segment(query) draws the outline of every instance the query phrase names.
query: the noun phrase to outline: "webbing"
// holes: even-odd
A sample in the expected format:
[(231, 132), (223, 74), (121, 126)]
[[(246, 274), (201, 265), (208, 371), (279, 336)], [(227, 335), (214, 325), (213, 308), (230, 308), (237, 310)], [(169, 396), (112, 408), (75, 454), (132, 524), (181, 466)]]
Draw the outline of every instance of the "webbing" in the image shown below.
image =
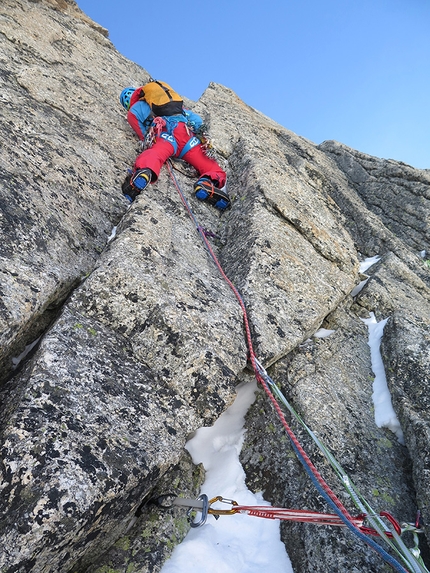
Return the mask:
[[(305, 452), (288, 424), (278, 403), (260, 372), (258, 361), (254, 352), (247, 310), (241, 295), (224, 271), (215, 254), (207, 238), (203, 229), (199, 224), (185, 197), (173, 171), (171, 161), (167, 160), (167, 165), (171, 178), (182, 201), (205, 245), (214, 263), (222, 276), (234, 294), (242, 310), (243, 318), (250, 363), (251, 362), (256, 380), (260, 383), (271, 402), (290, 440), (292, 446), (297, 456), (314, 485), (341, 520), (354, 534), (373, 549), (389, 564), (400, 573), (410, 573), (401, 564), (373, 540), (369, 538), (366, 534), (362, 533), (355, 523), (353, 518), (322, 477)], [(414, 573), (420, 573), (420, 568), (414, 569)]]

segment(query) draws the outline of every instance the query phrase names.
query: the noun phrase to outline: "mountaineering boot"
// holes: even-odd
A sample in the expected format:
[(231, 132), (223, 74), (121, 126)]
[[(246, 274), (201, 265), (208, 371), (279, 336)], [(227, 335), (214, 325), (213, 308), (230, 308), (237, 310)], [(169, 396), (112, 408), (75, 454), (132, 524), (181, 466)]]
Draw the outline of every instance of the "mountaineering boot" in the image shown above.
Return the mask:
[(228, 194), (224, 191), (215, 187), (214, 183), (207, 177), (202, 177), (195, 183), (194, 188), (196, 198), (202, 201), (206, 201), (220, 210), (226, 210), (230, 205), (230, 200)]
[(142, 169), (128, 174), (122, 186), (122, 191), (125, 197), (132, 203), (140, 193), (147, 185), (150, 181), (152, 176), (151, 170), (147, 169)]
[(140, 191), (134, 188), (131, 184), (131, 179), (132, 175), (130, 172), (126, 177), (121, 187), (122, 189), (122, 193), (124, 194), (125, 198), (129, 200), (131, 202), (133, 202)]
[(132, 175), (131, 180), (131, 184), (135, 187), (141, 191), (147, 186), (150, 182), (152, 178), (152, 171), (148, 168), (140, 169), (135, 171)]

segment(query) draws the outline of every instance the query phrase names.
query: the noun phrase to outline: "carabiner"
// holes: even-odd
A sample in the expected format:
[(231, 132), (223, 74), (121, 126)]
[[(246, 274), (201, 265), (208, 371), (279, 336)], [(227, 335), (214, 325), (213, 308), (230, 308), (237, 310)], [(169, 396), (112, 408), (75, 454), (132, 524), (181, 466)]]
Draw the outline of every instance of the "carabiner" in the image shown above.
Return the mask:
[(207, 519), (209, 507), (209, 502), (207, 494), (202, 494), (196, 499), (203, 502), (203, 506), (201, 510), (201, 517), (198, 522), (194, 522), (192, 514), (194, 508), (191, 507), (187, 512), (188, 519), (192, 528), (196, 528), (204, 525)]
[(402, 532), (401, 527), (399, 523), (389, 512), (385, 511), (381, 511), (380, 514), (381, 517), (384, 517), (390, 522), (394, 529), (396, 533), (400, 536)]
[(222, 496), (218, 496), (214, 498), (213, 498), (209, 501), (209, 505), (211, 505), (216, 502), (227, 503), (231, 505), (233, 509), (226, 510), (216, 509), (210, 508), (208, 512), (216, 517), (217, 517), (221, 515), (232, 515), (236, 513), (238, 511), (234, 509), (234, 506), (236, 506), (239, 504), (235, 501), (230, 499), (223, 498)]

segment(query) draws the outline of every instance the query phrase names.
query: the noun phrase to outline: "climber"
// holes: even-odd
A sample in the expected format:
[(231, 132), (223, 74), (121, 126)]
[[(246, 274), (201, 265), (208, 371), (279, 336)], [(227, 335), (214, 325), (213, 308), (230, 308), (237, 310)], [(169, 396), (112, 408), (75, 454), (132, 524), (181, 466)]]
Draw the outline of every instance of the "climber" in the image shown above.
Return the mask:
[(224, 210), (230, 206), (230, 199), (225, 189), (226, 175), (217, 162), (206, 155), (200, 138), (196, 134), (203, 123), (202, 118), (197, 114), (183, 107), (183, 102), (179, 95), (166, 83), (150, 79), (148, 83), (139, 88), (127, 87), (120, 93), (120, 103), (128, 111), (127, 120), (141, 141), (146, 142), (146, 149), (137, 156), (132, 173), (127, 176), (122, 186), (123, 193), (131, 202), (145, 189), (148, 184), (157, 181), (162, 165), (172, 156), (182, 159), (194, 167), (198, 172), (200, 177), (194, 186), (195, 195), (197, 199), (208, 202), (220, 210)]

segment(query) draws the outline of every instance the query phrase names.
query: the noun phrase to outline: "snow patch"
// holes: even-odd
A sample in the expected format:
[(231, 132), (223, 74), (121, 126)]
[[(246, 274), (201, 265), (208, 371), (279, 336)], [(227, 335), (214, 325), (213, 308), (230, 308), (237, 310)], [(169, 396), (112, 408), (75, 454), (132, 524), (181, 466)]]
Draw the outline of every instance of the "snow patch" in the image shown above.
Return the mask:
[(380, 260), (380, 256), (375, 256), (366, 259), (360, 263), (359, 268), (359, 272), (367, 278), (363, 280), (351, 291), (350, 296), (354, 297), (358, 295), (367, 283), (370, 277), (364, 273), (369, 268), (374, 264)]
[(369, 279), (369, 277), (364, 280), (361, 281), (350, 293), (352, 297), (355, 297), (364, 287), (367, 283)]
[(366, 259), (360, 263), (359, 270), (360, 273), (363, 273), (374, 264), (380, 260), (380, 256), (375, 256)]
[(383, 334), (383, 330), (389, 318), (377, 322), (374, 313), (370, 313), (370, 318), (366, 319), (361, 319), (368, 327), (369, 335), (368, 344), (371, 351), (371, 359), (372, 369), (375, 376), (373, 384), (373, 392), (372, 397), (375, 409), (375, 422), (378, 427), (385, 427), (391, 430), (397, 437), (400, 443), (404, 445), (404, 438), (399, 421), (392, 405), (391, 395), (387, 384), (384, 366), (380, 352), (380, 342)]
[(318, 330), (313, 336), (317, 338), (324, 338), (329, 336), (335, 332), (335, 330), (330, 330), (322, 328)]
[[(165, 564), (160, 573), (189, 573), (191, 564), (193, 569), (207, 573), (236, 573), (241, 570), (250, 573), (260, 573), (265, 570), (274, 573), (293, 573), (290, 561), (280, 537), (279, 520), (264, 519), (240, 514), (226, 516), (222, 516), (217, 520), (209, 514), (206, 524), (199, 528), (191, 529), (181, 544), (176, 547), (170, 559)], [(227, 411), (223, 413), (213, 426), (200, 428), (186, 446), (195, 464), (203, 463), (206, 471), (206, 479), (200, 492), (208, 495), (209, 499), (219, 496), (237, 501), (241, 505), (269, 505), (260, 494), (254, 494), (248, 490), (245, 484), (245, 474), (238, 457), (243, 444), (245, 431), (243, 427), (245, 414), (254, 400), (257, 387), (256, 381), (240, 385), (237, 389), (237, 398)], [(228, 505), (222, 504), (223, 509), (229, 509)], [(198, 513), (196, 520), (201, 517)]]
[(24, 350), (19, 356), (15, 357), (12, 358), (13, 369), (16, 369), (18, 366), (26, 357), (31, 351), (34, 347), (39, 341), (40, 337), (36, 338), (33, 342), (26, 346)]
[(115, 238), (117, 230), (117, 228), (118, 227), (114, 226), (109, 237), (107, 241), (107, 243), (109, 243)]

